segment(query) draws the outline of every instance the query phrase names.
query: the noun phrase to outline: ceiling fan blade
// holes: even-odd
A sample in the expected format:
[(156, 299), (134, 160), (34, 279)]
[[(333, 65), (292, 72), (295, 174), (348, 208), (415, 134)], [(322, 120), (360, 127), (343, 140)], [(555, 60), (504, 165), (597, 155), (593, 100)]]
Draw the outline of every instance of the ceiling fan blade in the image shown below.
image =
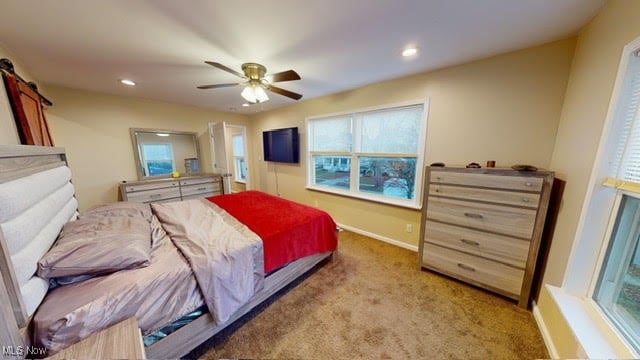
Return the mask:
[(216, 62), (206, 61), (204, 62), (216, 68), (217, 68), (235, 75), (242, 78), (246, 78), (244, 75), (230, 68), (226, 67), (226, 66)]
[(223, 84), (204, 85), (196, 87), (199, 89), (209, 89), (220, 88), (236, 86), (240, 84), (241, 83), (225, 83)]
[(298, 73), (293, 70), (289, 70), (277, 73), (268, 75), (271, 79), (271, 82), (280, 82), (296, 80), (300, 80), (301, 78), (298, 74)]
[(267, 89), (278, 94), (297, 100), (301, 99), (303, 95), (296, 93), (271, 85), (266, 85)]

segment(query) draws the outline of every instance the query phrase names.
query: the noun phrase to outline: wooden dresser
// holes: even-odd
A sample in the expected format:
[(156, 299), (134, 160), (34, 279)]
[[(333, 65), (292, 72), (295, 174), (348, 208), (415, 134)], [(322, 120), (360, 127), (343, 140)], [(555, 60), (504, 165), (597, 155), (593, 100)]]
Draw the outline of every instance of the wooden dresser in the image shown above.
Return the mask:
[(120, 183), (120, 191), (123, 201), (140, 202), (145, 203), (184, 200), (194, 198), (207, 197), (222, 194), (222, 176), (210, 174), (174, 178), (170, 178), (138, 181), (134, 182), (124, 182)]
[(419, 255), (420, 267), (430, 269), (517, 300), (519, 306), (524, 308), (528, 306), (532, 283), (553, 181), (554, 173), (546, 171), (524, 172), (507, 169), (477, 169), (438, 167), (428, 167), (426, 173)]

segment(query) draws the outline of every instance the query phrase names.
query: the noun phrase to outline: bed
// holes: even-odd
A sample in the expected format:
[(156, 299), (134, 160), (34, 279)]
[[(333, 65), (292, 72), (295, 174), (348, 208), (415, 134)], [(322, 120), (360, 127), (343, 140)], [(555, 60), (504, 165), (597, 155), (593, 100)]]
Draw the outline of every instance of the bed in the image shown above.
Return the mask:
[[(148, 358), (176, 358), (184, 355), (330, 256), (337, 247), (336, 225), (328, 214), (316, 209), (255, 191), (187, 201), (147, 205), (126, 203), (98, 207), (78, 215), (75, 194), (63, 148), (0, 145), (0, 269), (4, 286), (0, 291), (3, 320), (0, 331), (2, 344), (44, 346), (54, 352), (129, 317), (135, 316), (144, 334), (152, 335), (190, 314), (192, 321), (148, 345), (146, 351)], [(104, 255), (101, 248), (78, 246), (78, 240), (86, 229), (109, 236), (99, 243), (120, 249), (113, 255)], [(74, 254), (90, 265), (66, 264), (70, 254)], [(56, 254), (70, 244), (76, 247), (72, 252)], [(116, 271), (107, 269), (117, 262)], [(82, 269), (80, 276), (73, 272)]]

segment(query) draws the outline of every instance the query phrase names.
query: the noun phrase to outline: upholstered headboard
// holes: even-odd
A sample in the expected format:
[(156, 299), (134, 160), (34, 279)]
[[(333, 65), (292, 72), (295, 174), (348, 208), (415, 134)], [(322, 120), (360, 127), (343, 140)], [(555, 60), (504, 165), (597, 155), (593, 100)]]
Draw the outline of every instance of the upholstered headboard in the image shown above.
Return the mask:
[(71, 182), (71, 172), (67, 165), (64, 149), (52, 147), (0, 145), (0, 269), (16, 320), (20, 327), (24, 327), (45, 296), (48, 289), (48, 281), (35, 275), (38, 261), (48, 250), (54, 242), (65, 223), (75, 218), (77, 214), (77, 204), (74, 187)]

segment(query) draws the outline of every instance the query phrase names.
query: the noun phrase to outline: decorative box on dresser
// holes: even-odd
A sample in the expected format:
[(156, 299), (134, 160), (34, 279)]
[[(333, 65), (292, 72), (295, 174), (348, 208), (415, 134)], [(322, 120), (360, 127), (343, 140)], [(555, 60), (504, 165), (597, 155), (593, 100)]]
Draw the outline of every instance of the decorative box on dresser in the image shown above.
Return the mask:
[(194, 198), (207, 197), (222, 194), (222, 176), (213, 174), (204, 174), (175, 178), (170, 178), (146, 180), (131, 182), (123, 182), (119, 184), (122, 201), (141, 202), (145, 203), (184, 200)]
[(419, 258), (420, 266), (458, 279), (517, 300), (520, 307), (528, 307), (535, 269), (554, 176), (552, 171), (522, 171), (489, 168), (479, 169), (440, 167), (426, 167), (424, 204), (421, 226), (421, 240), (419, 246)]

